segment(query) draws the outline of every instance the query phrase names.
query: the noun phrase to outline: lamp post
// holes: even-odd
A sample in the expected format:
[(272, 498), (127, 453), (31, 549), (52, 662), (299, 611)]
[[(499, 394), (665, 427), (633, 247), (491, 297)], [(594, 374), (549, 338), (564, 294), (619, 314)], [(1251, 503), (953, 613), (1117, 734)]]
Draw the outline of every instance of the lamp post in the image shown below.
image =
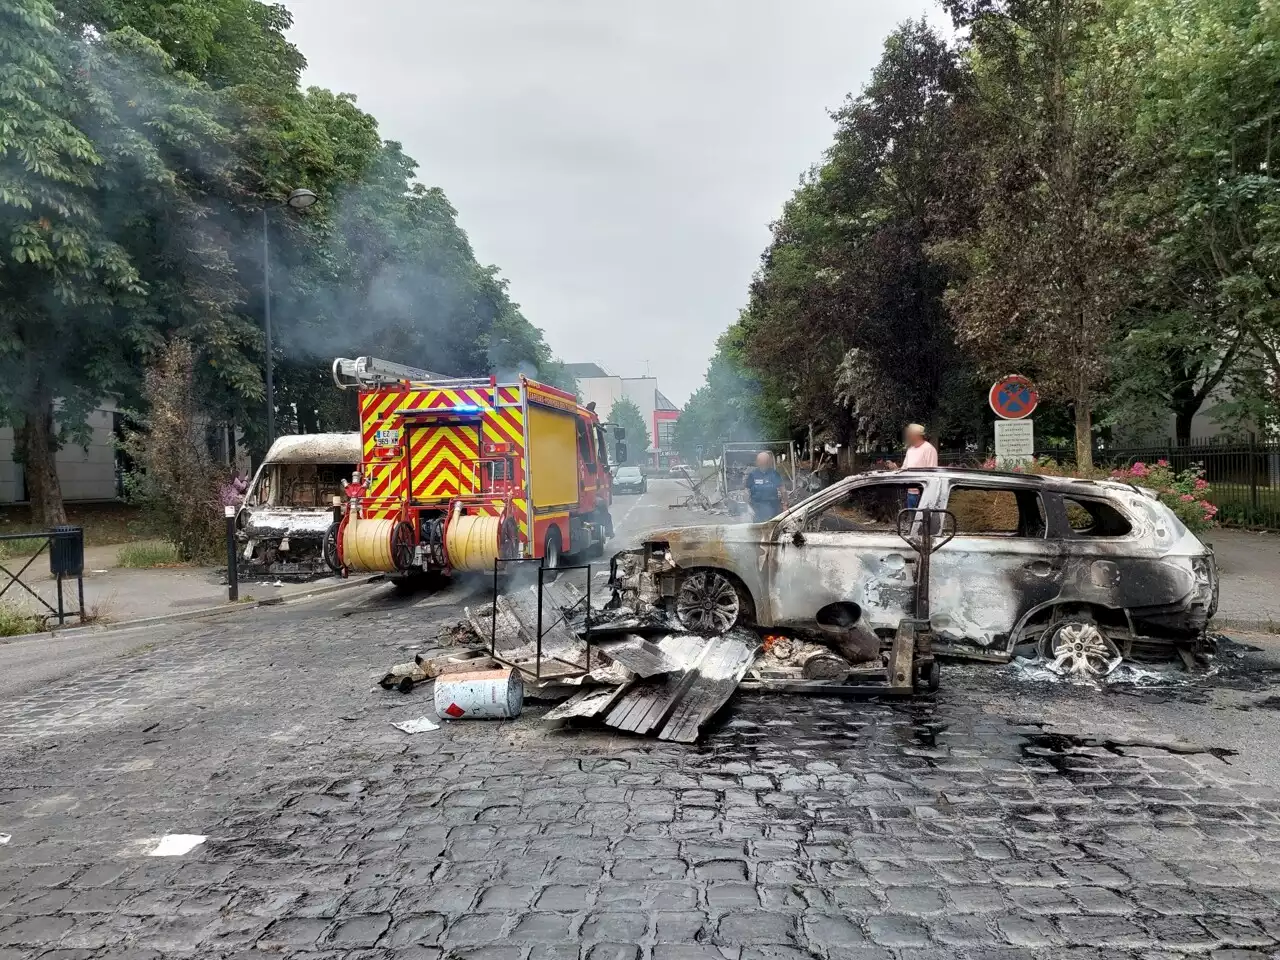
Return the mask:
[(264, 288), (264, 327), (266, 347), (265, 379), (267, 411), (267, 445), (268, 451), (275, 440), (274, 386), (273, 377), (273, 344), (271, 320), (271, 301), (269, 255), (269, 227), (268, 212), (271, 208), (286, 205), (299, 210), (304, 209), (314, 204), (318, 198), (311, 190), (300, 188), (292, 191), (284, 201), (270, 200), (264, 203), (262, 209), (262, 264)]

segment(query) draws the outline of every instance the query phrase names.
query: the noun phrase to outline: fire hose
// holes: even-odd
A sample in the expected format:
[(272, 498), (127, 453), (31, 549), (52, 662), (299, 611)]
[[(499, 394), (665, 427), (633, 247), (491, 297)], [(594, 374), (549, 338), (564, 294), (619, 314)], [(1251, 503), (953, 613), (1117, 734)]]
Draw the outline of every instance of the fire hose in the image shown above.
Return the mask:
[(454, 514), (447, 526), (445, 536), (445, 551), (450, 567), (456, 570), (471, 571), (493, 570), (495, 561), (500, 555), (500, 538), (502, 518), (498, 516)]

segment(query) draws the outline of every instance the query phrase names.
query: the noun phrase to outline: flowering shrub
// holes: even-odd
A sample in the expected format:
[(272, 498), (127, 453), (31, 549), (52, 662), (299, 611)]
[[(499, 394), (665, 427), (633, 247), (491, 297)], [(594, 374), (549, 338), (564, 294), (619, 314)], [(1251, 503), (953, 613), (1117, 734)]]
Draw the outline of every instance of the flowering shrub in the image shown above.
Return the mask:
[[(1050, 458), (1038, 458), (1032, 462), (1014, 467), (1015, 471), (1049, 476), (1082, 477), (1090, 479), (1112, 479), (1154, 490), (1161, 502), (1172, 510), (1192, 532), (1201, 532), (1214, 526), (1218, 508), (1208, 499), (1212, 491), (1199, 465), (1176, 473), (1167, 460), (1159, 460), (1152, 464), (1139, 461), (1126, 467), (1109, 471), (1099, 468), (1089, 471), (1080, 471), (1072, 464), (1061, 464)], [(995, 459), (989, 459), (983, 465), (983, 469), (996, 469)]]

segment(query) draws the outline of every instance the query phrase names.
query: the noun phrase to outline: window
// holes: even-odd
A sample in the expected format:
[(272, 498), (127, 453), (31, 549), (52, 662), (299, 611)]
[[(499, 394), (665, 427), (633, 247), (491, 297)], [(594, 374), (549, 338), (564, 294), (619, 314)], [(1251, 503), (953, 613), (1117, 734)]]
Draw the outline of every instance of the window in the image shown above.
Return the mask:
[(804, 530), (819, 532), (847, 532), (851, 531), (896, 532), (899, 512), (906, 507), (909, 490), (919, 489), (906, 484), (886, 483), (854, 487), (841, 499), (806, 518)]
[(657, 427), (657, 441), (656, 445), (659, 449), (668, 450), (672, 448), (674, 444), (675, 421), (671, 420), (663, 420), (658, 422)]
[(596, 472), (596, 463), (592, 453), (590, 437), (586, 421), (580, 418), (575, 418), (580, 460), (585, 464), (588, 471), (592, 473)]
[(1063, 497), (1063, 503), (1066, 509), (1068, 524), (1074, 536), (1092, 538), (1121, 537), (1128, 535), (1132, 528), (1130, 523), (1119, 510), (1104, 501), (1089, 499)]
[(957, 486), (952, 488), (948, 497), (948, 509), (955, 518), (957, 535), (1043, 538), (1046, 534), (1045, 514), (1040, 496), (1035, 491)]

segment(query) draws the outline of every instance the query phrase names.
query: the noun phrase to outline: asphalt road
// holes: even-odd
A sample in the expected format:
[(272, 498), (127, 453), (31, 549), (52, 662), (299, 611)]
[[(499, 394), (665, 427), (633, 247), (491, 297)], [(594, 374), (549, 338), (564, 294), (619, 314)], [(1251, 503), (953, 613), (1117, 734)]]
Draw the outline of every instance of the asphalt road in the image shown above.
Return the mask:
[[(0, 678), (35, 659), (45, 680), (0, 691), (0, 960), (284, 956), (321, 960), (443, 960), (924, 960), (970, 958), (1268, 957), (1280, 946), (1280, 744), (1280, 648), (1269, 638), (1224, 648), (1216, 675), (1177, 685), (1097, 690), (1029, 680), (1014, 667), (947, 665), (939, 694), (898, 704), (738, 695), (694, 748), (587, 728), (553, 728), (539, 720), (548, 706), (532, 702), (515, 722), (464, 721), (408, 736), (390, 723), (434, 714), (429, 688), (402, 695), (375, 686), (387, 666), (426, 650), (488, 585), (481, 579), (407, 597), (373, 586), (224, 618), (93, 638), (115, 646), (96, 661), (74, 647), (0, 646)], [(703, 519), (666, 508), (678, 487), (656, 482), (647, 496), (619, 505), (619, 546), (658, 526)], [(168, 835), (202, 838), (180, 856), (152, 856)], [(72, 667), (51, 683), (51, 661)]]

